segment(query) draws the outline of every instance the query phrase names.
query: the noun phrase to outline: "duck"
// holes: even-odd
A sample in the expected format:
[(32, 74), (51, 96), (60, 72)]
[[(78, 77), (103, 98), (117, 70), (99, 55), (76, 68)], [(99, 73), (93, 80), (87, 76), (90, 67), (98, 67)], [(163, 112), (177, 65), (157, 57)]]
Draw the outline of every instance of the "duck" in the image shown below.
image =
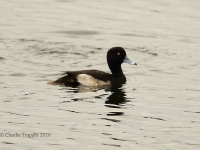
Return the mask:
[(107, 63), (111, 73), (103, 72), (105, 71), (95, 70), (87, 70), (69, 71), (65, 71), (63, 74), (63, 76), (54, 81), (49, 82), (49, 83), (54, 85), (57, 84), (63, 84), (66, 86), (76, 86), (80, 85), (91, 86), (97, 86), (110, 85), (112, 86), (117, 85), (121, 85), (126, 83), (126, 78), (123, 72), (121, 67), (122, 63), (127, 63), (131, 65), (138, 65), (136, 64), (138, 63), (134, 62), (128, 58), (125, 50), (121, 47), (111, 47), (107, 52)]

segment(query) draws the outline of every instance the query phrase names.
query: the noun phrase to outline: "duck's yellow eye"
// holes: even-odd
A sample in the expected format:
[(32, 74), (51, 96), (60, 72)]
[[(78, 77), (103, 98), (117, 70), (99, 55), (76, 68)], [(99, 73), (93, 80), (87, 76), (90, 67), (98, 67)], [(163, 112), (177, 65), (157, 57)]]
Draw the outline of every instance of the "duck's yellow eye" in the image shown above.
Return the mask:
[(120, 55), (120, 52), (118, 52), (117, 55)]

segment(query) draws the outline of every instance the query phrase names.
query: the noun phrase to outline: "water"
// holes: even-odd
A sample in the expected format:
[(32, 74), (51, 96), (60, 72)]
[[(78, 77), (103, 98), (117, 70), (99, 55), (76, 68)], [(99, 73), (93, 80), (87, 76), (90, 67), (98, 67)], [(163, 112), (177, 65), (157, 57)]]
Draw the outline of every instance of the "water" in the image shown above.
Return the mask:
[[(20, 0), (16, 1), (0, 1), (0, 62), (1, 66), (0, 73), (0, 120), (1, 124), (0, 131), (0, 149), (68, 149), (72, 150), (79, 149), (90, 149), (94, 150), (101, 149), (151, 149), (155, 150), (200, 149), (200, 73), (200, 43), (200, 5), (199, 1), (180, 0), (168, 2), (164, 1), (106, 1), (102, 0), (96, 1), (45, 0), (31, 1)], [(60, 77), (61, 71), (87, 69), (97, 69), (109, 72), (106, 62), (106, 51), (113, 46), (121, 46), (125, 48), (129, 58), (136, 62), (138, 66), (123, 65), (123, 70), (127, 78), (127, 83), (121, 87), (115, 88), (99, 88), (82, 87), (72, 88), (60, 86), (53, 86), (45, 83)]]

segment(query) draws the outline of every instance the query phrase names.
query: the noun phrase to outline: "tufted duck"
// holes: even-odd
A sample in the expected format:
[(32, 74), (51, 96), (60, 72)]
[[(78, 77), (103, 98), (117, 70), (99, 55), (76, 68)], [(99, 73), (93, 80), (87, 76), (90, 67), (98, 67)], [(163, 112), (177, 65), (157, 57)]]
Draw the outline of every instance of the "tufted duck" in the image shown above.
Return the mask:
[(127, 56), (125, 50), (121, 47), (114, 47), (110, 49), (109, 49), (107, 53), (107, 62), (112, 74), (97, 70), (89, 70), (71, 71), (67, 71), (63, 74), (64, 76), (52, 82), (49, 83), (52, 84), (63, 84), (67, 86), (70, 86), (82, 84), (84, 85), (91, 86), (111, 85), (116, 85), (123, 84), (126, 82), (126, 78), (121, 68), (121, 65), (123, 62), (134, 65), (137, 65), (137, 63), (131, 61)]

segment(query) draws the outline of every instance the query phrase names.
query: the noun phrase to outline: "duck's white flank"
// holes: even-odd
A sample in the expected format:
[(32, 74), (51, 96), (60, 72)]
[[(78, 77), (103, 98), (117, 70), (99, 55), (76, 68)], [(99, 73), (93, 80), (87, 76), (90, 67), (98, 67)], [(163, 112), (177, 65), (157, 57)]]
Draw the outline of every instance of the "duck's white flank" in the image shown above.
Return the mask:
[(82, 84), (84, 85), (91, 86), (97, 86), (106, 85), (110, 84), (110, 81), (105, 82), (101, 80), (96, 79), (93, 77), (89, 75), (85, 74), (79, 74), (77, 77), (77, 81)]

